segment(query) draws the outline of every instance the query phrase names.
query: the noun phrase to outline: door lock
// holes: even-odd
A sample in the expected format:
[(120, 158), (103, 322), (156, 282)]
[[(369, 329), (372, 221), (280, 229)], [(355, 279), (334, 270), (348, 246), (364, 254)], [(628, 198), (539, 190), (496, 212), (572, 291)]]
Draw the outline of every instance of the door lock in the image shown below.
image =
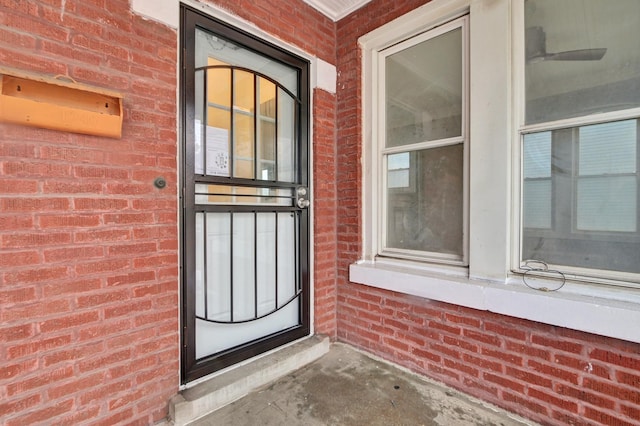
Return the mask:
[(295, 193), (296, 203), (297, 207), (302, 209), (304, 208), (308, 208), (310, 204), (310, 202), (308, 192), (309, 192), (307, 187), (301, 186), (296, 188)]

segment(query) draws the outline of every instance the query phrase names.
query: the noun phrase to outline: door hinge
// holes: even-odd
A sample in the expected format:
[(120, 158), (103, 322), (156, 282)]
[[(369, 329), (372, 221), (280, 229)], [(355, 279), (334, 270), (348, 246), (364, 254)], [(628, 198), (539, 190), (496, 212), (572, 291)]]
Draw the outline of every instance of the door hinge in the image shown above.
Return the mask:
[(186, 348), (188, 347), (187, 342), (187, 340), (184, 336), (186, 336), (187, 330), (186, 324), (184, 327), (183, 325), (183, 343), (183, 347)]

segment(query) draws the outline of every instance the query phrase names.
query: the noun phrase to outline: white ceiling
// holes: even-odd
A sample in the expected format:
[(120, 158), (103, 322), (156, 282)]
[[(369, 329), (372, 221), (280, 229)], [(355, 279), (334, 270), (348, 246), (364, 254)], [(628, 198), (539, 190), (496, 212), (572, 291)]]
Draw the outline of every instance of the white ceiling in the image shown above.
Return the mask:
[(363, 6), (365, 4), (372, 0), (303, 0), (308, 4), (315, 8), (330, 18), (334, 21), (337, 21)]

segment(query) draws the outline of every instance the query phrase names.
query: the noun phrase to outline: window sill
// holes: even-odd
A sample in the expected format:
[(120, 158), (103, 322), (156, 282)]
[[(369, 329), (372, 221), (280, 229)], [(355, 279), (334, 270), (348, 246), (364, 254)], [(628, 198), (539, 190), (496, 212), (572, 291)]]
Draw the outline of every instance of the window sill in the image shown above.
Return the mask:
[(476, 280), (445, 271), (441, 273), (398, 265), (367, 262), (363, 262), (350, 265), (350, 281), (360, 284), (495, 313), (634, 342), (640, 343), (640, 330), (637, 326), (640, 321), (640, 293), (635, 289), (606, 289), (584, 285), (571, 286), (558, 292), (545, 292), (533, 290), (526, 287), (518, 276), (508, 279), (506, 283)]

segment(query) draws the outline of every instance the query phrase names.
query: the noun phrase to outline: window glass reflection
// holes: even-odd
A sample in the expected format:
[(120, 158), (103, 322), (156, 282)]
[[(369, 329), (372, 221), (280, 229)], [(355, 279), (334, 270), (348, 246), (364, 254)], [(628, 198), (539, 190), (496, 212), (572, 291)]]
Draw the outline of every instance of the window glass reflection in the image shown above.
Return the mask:
[(640, 56), (638, 48), (640, 37), (640, 28), (637, 24), (637, 18), (640, 14), (640, 2), (636, 0), (605, 1), (601, 0), (526, 0), (525, 5), (525, 28), (526, 124), (531, 124), (636, 107), (640, 107)]

